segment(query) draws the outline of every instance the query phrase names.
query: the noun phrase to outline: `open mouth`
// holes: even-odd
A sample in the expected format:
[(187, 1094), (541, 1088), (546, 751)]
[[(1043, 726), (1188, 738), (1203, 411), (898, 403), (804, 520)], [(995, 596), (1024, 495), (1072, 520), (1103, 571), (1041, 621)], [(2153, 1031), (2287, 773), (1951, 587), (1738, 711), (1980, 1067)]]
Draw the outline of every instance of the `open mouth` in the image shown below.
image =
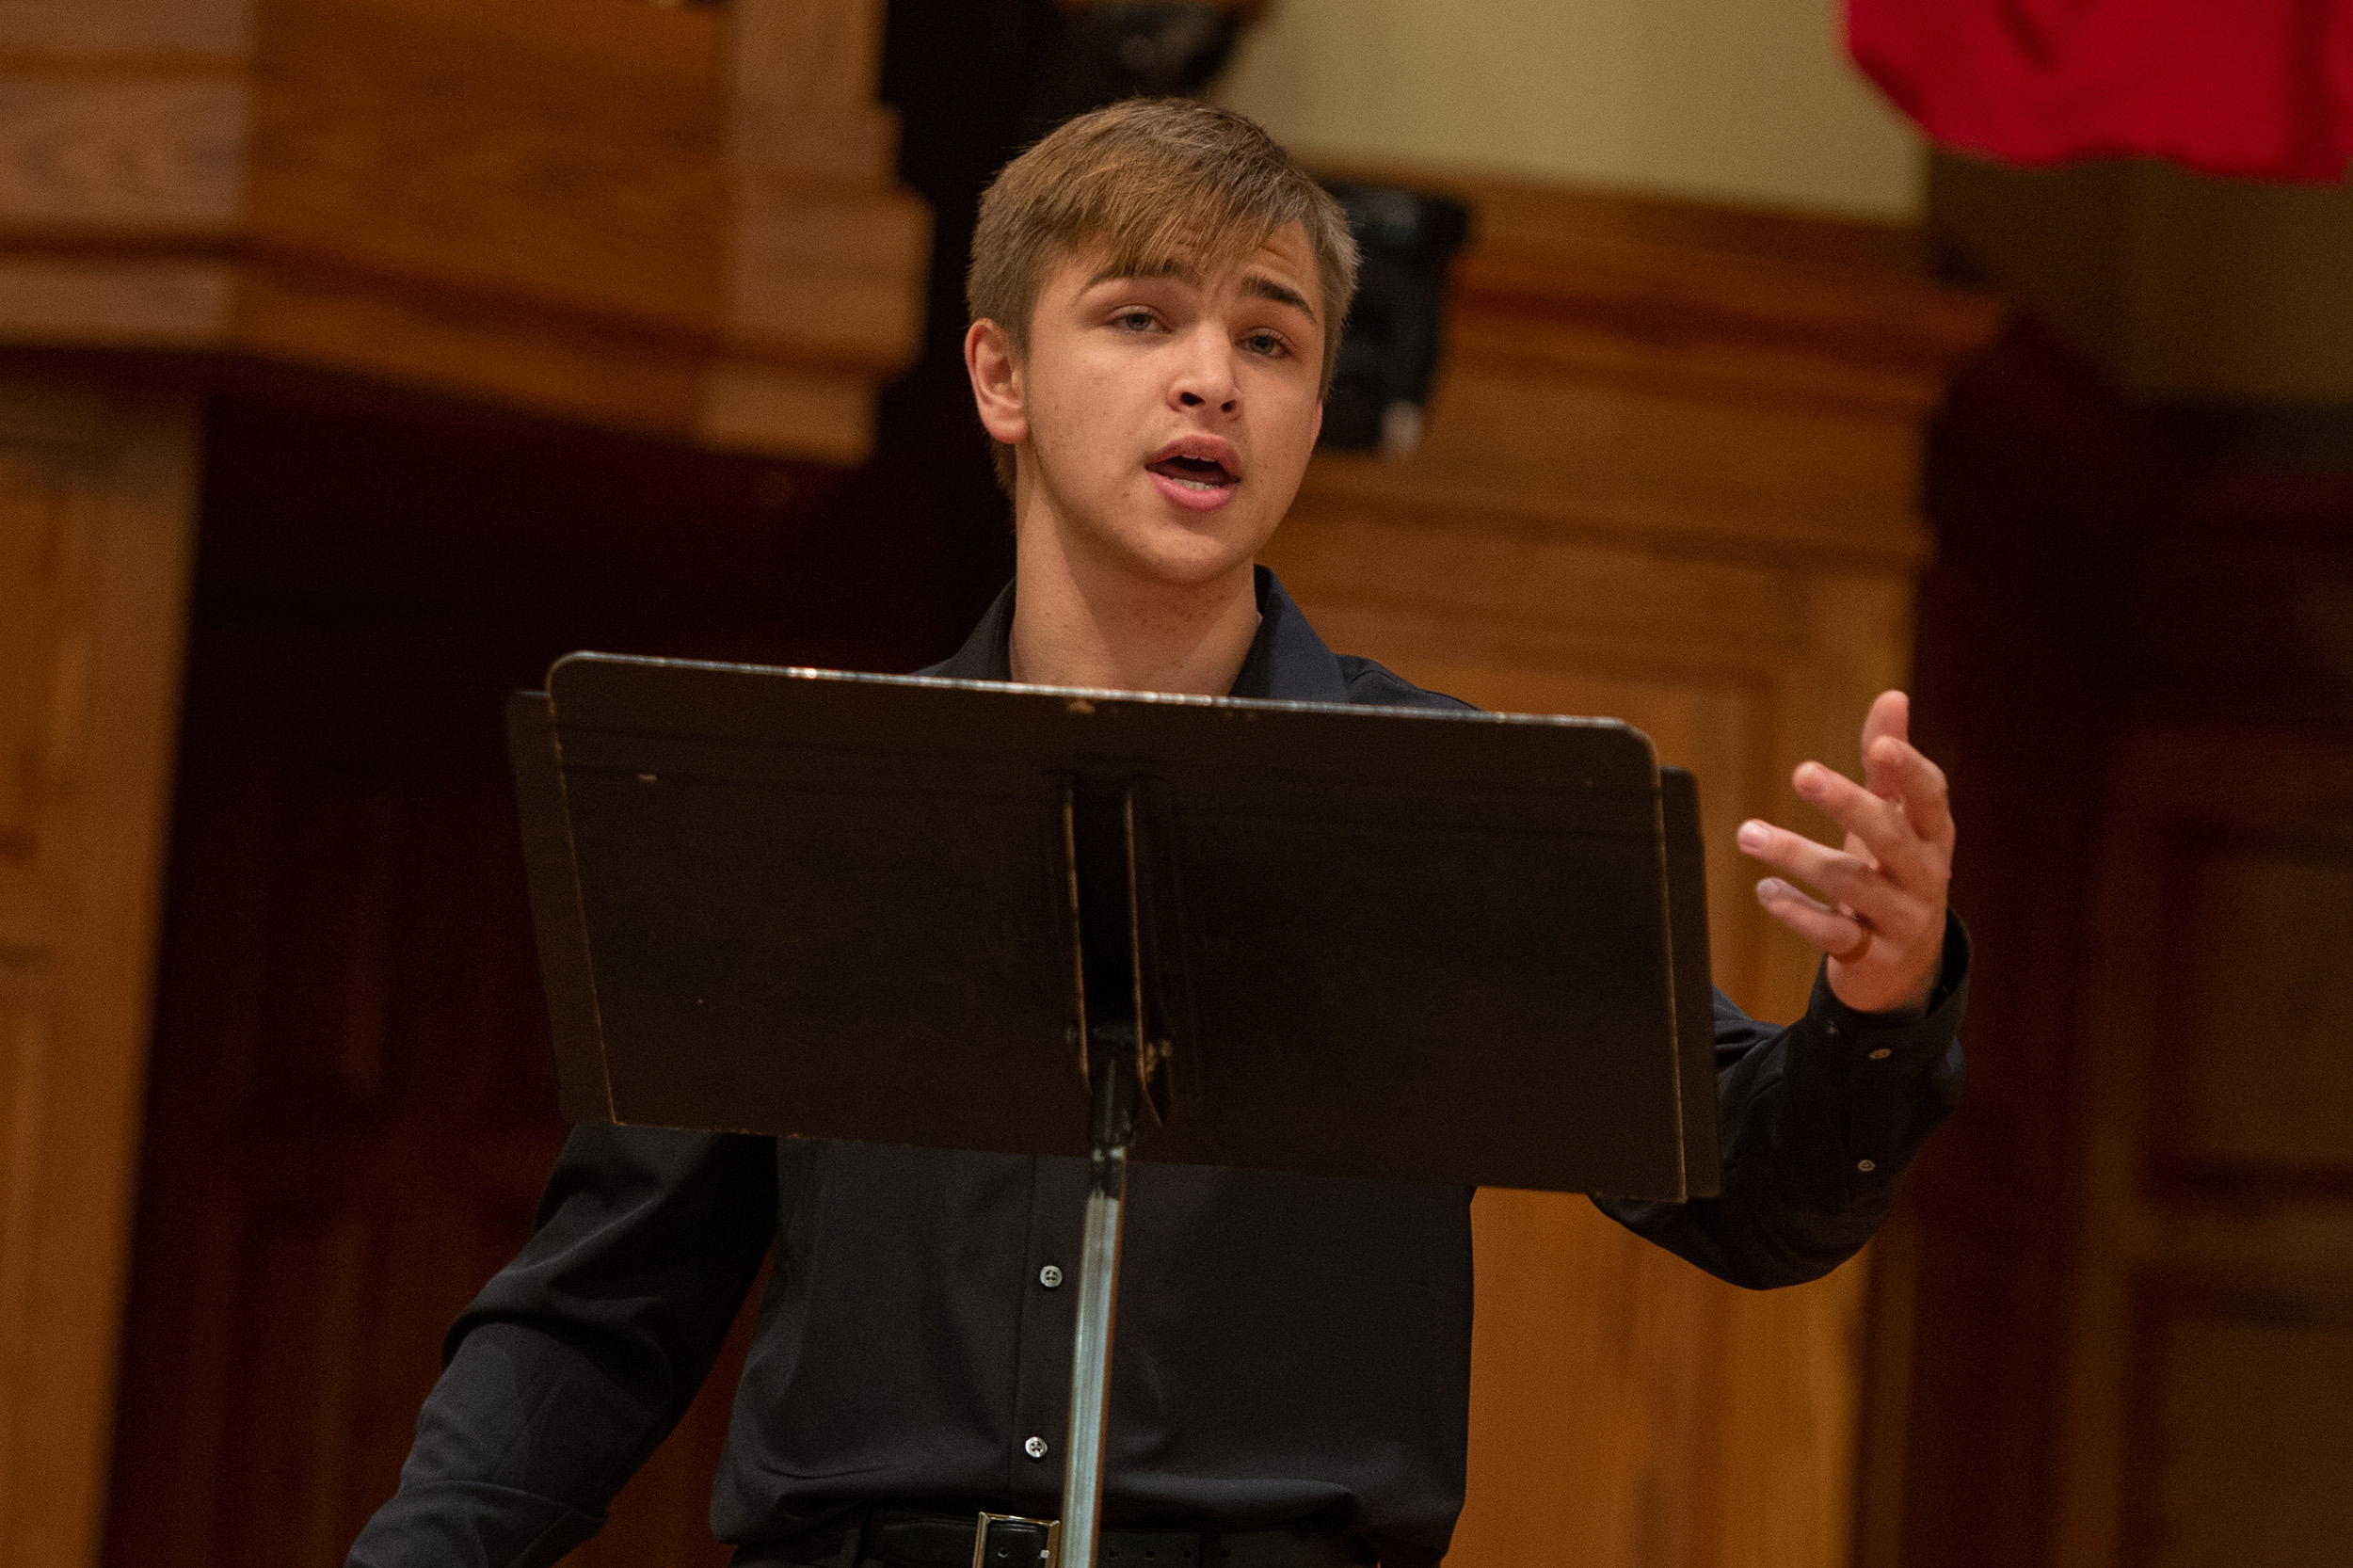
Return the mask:
[(1147, 470), (1192, 490), (1207, 492), (1228, 487), (1238, 482), (1237, 477), (1216, 459), (1186, 456), (1174, 456), (1148, 463)]

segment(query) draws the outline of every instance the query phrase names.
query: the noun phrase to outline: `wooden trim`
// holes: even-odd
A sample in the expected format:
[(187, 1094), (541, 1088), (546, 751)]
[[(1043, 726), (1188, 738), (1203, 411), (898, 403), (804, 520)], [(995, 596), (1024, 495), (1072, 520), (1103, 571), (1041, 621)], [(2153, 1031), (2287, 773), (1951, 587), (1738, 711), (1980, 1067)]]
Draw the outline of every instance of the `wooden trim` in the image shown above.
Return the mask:
[(14, 345), (123, 349), (217, 348), (228, 343), (235, 276), (228, 263), (208, 259), (72, 257), (0, 253), (0, 342)]
[[(533, 0), (488, 10), (455, 0), (325, 0), (324, 5), (266, 10), (243, 55), (158, 53), (132, 27), (119, 49), (94, 48), (56, 13), (55, 53), (40, 27), (0, 35), (0, 344), (106, 351), (203, 350), (229, 360), (308, 366), (584, 423), (752, 451), (854, 462), (871, 443), (872, 392), (913, 355), (922, 328), (930, 215), (893, 177), (896, 119), (874, 101), (881, 0), (743, 0), (727, 10), (659, 10), (624, 0)], [(244, 36), (221, 17), (206, 36)]]
[(76, 641), (80, 659), (68, 688), (73, 745), (31, 863), (35, 880), (52, 890), (60, 918), (56, 942), (38, 957), (38, 979), (14, 1040), (13, 1106), (0, 1123), (0, 1301), (10, 1352), (0, 1373), (0, 1560), (29, 1568), (78, 1568), (96, 1560), (102, 1523), (147, 1035), (149, 996), (195, 506), (197, 411), (187, 396), (107, 397), (83, 387), (0, 384), (0, 439), (66, 447), (96, 548)]
[(1423, 448), (1404, 461), (1335, 453), (1318, 456), (1293, 512), (1412, 510), (1442, 532), (1602, 541), (1773, 565), (1792, 559), (1914, 570), (1929, 553), (1918, 501), (1921, 429), (1957, 367), (1993, 340), (2007, 316), (1999, 300), (1929, 279), (1915, 231), (1521, 183), (1430, 168), (1321, 161), (1324, 171), (1449, 193), (1473, 205), (1475, 236), (1453, 268), (1442, 362)]
[(702, 375), (694, 432), (702, 444), (725, 450), (826, 459), (847, 464), (856, 460), (872, 446), (873, 408), (868, 386), (854, 376), (817, 374), (740, 360), (712, 364)]
[(1913, 224), (1818, 215), (1641, 192), (1566, 184), (1404, 158), (1372, 158), (1305, 148), (1294, 150), (1308, 166), (1326, 177), (1433, 191), (1468, 201), (1478, 211), (1481, 238), (1552, 248), (1602, 247), (1681, 254), (1704, 253), (1927, 280), (1932, 255), (1924, 230)]
[(1449, 362), (1465, 369), (1573, 371), (1807, 404), (1883, 409), (1914, 420), (1934, 405), (1954, 370), (1993, 340), (2008, 312), (1993, 296), (1945, 286), (1929, 275), (1927, 241), (1918, 228), (1514, 180), (1405, 162), (1308, 155), (1311, 166), (1329, 177), (1389, 184), (1451, 196), (1473, 208), (1474, 238), (1455, 264), (1448, 327)]
[(224, 234), (233, 231), (241, 216), (250, 104), (248, 85), (216, 67), (193, 73), (175, 70), (121, 78), (68, 72), (0, 71), (0, 223), (10, 227), (79, 226), (96, 230)]
[(256, 0), (15, 0), (0, 13), (0, 56), (39, 52), (44, 56), (235, 60), (241, 58), (250, 47)]

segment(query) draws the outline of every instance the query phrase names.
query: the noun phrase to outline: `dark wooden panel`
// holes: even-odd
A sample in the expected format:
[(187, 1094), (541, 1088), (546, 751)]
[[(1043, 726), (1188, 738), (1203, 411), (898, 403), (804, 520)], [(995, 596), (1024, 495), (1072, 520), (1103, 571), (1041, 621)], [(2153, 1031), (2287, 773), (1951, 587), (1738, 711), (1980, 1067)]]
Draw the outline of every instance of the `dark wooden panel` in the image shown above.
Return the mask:
[(2353, 970), (2353, 823), (2344, 836), (2191, 836), (2174, 847), (2174, 951), (2168, 971), (2181, 1025), (2174, 1064), (2165, 1075), (2156, 1159), (2190, 1183), (2255, 1184), (2353, 1192), (2353, 1052), (2346, 1049), (2340, 1000), (2345, 976)]
[(1962, 833), (1952, 894), (1977, 944), (1967, 1036), (1968, 1080), (1961, 1112), (1927, 1146), (1901, 1192), (1897, 1224), (1917, 1227), (1916, 1271), (1873, 1271), (1873, 1340), (1911, 1347), (1906, 1358), (1876, 1357), (1866, 1368), (1857, 1555), (1864, 1568), (1961, 1568), (2044, 1561), (2057, 1460), (2071, 1179), (2081, 1139), (2073, 1118), (2082, 1057), (2077, 1005), (2092, 889), (2081, 870), (2097, 829), (2100, 755), (2108, 692), (2103, 664), (2115, 614), (2102, 545), (2162, 507), (2165, 462), (2121, 400), (2033, 321), (2022, 322), (1961, 376), (1929, 429), (1924, 502), (1937, 534), (1936, 557), (1920, 583), (1913, 736), (1949, 774)]
[[(1897, 1225), (1917, 1267), (1875, 1274), (1872, 1374), (1857, 1556), (1865, 1568), (1974, 1568), (1990, 1561), (2062, 1568), (2337, 1560), (2345, 1520), (2327, 1512), (2345, 1474), (2344, 1284), (2353, 1082), (2332, 1017), (2353, 913), (2345, 645), (2353, 471), (2272, 470), (2187, 439), (2183, 423), (2129, 405), (2032, 321), (1963, 376), (1932, 430), (1928, 493), (1939, 554), (1922, 587), (1915, 736), (1948, 769), (1963, 830), (1953, 891), (1978, 942), (1961, 1111), (1913, 1171)], [(2136, 1297), (2148, 1277), (2201, 1282)]]
[[(332, 1561), (392, 1488), (449, 1321), (526, 1233), (538, 1184), (561, 1139), (495, 719), (500, 687), (532, 671), (534, 652), (414, 639), (214, 631), (197, 638), (169, 913), (117, 1475), (111, 1560), (152, 1564)], [(604, 1560), (680, 1563), (725, 1560), (699, 1525), (734, 1376), (725, 1368), (675, 1448), (616, 1509), (620, 1545), (600, 1549)]]
[[(540, 682), (552, 657), (588, 644), (746, 659), (906, 668), (947, 650), (991, 581), (944, 593), (936, 568), (908, 570), (938, 536), (929, 496), (840, 475), (546, 430), (242, 402), (215, 408), (138, 1207), (106, 1561), (152, 1568), (334, 1560), (393, 1488), (451, 1320), (520, 1242), (561, 1135), (501, 721), (507, 692)], [(609, 1529), (573, 1560), (634, 1568), (703, 1568), (728, 1556), (708, 1533), (709, 1490), (744, 1350), (743, 1325), (694, 1411), (615, 1504)]]
[(7, 612), (0, 619), (0, 865), (28, 869), (36, 853), (36, 824), (49, 806), (68, 735), (61, 705), (72, 689), (73, 673), (67, 668), (78, 636), (87, 634), (81, 621), (93, 519), (88, 507), (74, 505), (73, 475), (64, 459), (26, 443), (12, 442), (0, 451), (0, 604)]
[(2344, 1282), (2255, 1289), (2152, 1290), (2140, 1316), (2141, 1453), (2134, 1466), (2125, 1560), (2152, 1568), (2297, 1568), (2343, 1559), (2353, 1529), (2353, 1294)]

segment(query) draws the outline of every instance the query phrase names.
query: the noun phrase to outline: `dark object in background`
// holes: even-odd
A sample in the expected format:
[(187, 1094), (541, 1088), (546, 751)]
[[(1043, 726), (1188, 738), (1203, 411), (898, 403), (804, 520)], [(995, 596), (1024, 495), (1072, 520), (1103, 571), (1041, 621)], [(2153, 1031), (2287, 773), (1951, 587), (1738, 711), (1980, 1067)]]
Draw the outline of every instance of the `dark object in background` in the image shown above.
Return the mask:
[(1469, 237), (1469, 208), (1447, 198), (1380, 186), (1333, 183), (1326, 187), (1343, 203), (1363, 254), (1358, 289), (1345, 326), (1334, 384), (1327, 395), (1320, 446), (1348, 450), (1380, 450), (1392, 456), (1407, 456), (1419, 442), (1423, 410), (1438, 361), (1449, 264)]
[(1227, 62), (1249, 12), (1206, 0), (1100, 0), (1072, 13), (1063, 11), (1025, 107), (1037, 136), (1073, 114), (1134, 96), (1189, 96), (1204, 90)]

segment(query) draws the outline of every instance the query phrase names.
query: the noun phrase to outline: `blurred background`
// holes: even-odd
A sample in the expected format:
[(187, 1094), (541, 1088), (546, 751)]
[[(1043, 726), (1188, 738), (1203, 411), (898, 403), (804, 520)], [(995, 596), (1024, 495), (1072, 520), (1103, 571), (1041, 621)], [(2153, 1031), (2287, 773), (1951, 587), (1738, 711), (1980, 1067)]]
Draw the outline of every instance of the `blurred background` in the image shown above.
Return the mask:
[[(962, 269), (979, 190), (1006, 157), (1068, 114), (1138, 91), (1203, 93), (1257, 117), (1343, 192), (1379, 267), (1351, 350), (1350, 408), (1267, 556), (1331, 642), (1491, 708), (1625, 715), (1703, 781), (1718, 982), (1755, 1013), (1798, 1012), (1813, 963), (1756, 912), (1729, 835), (1751, 813), (1804, 824), (1786, 775), (1808, 755), (1849, 766), (1868, 696), (1908, 682), (1920, 743), (1952, 773), (1963, 829), (1955, 896), (1979, 944), (1967, 1097), (1866, 1256), (1811, 1288), (1755, 1297), (1708, 1280), (1563, 1197), (1481, 1194), (1470, 1497), (1450, 1561), (1471, 1568), (2306, 1565), (2343, 1558), (2353, 1477), (2353, 1044), (2332, 1010), (2353, 950), (2353, 206), (2345, 186), (2353, 7), (2234, 8), (2118, 0), (13, 0), (0, 10), (0, 1562), (43, 1568), (332, 1563), (392, 1487), (451, 1318), (520, 1241), (561, 1133), (499, 728), (500, 698), (574, 648), (901, 671), (946, 655), (1011, 571), (1011, 537), (958, 360)], [(743, 1326), (709, 1389), (578, 1560), (648, 1568), (725, 1562), (704, 1520)]]

